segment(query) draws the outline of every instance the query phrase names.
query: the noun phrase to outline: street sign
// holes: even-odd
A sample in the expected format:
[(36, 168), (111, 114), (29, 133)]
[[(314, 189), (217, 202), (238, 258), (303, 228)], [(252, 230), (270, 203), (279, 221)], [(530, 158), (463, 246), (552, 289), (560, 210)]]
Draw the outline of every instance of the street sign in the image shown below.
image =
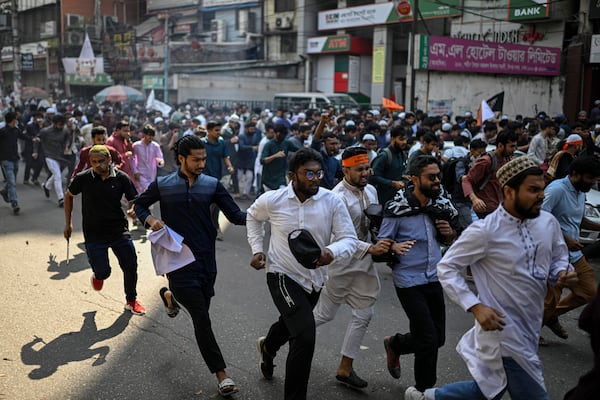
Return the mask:
[(22, 53), (21, 56), (21, 69), (24, 71), (33, 71), (34, 67), (34, 61), (33, 54), (31, 53)]

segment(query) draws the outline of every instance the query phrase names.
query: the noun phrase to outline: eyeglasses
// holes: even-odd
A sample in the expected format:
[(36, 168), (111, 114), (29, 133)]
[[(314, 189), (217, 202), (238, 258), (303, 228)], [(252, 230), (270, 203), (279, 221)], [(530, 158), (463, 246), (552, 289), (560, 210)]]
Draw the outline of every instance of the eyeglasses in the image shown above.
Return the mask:
[(420, 176), (426, 176), (431, 182), (435, 182), (437, 180), (441, 181), (441, 174), (437, 173), (439, 174), (423, 174)]
[(324, 171), (321, 169), (317, 171), (307, 170), (304, 173), (304, 174), (307, 179), (311, 181), (317, 179), (319, 180), (323, 178), (324, 174)]

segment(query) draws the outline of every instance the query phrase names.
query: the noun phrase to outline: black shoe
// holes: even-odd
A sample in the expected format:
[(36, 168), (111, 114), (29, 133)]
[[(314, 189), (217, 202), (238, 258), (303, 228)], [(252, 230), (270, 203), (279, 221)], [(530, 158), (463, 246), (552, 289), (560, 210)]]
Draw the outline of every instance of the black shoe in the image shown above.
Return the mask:
[(17, 202), (13, 202), (12, 204), (12, 208), (13, 212), (15, 215), (19, 214), (20, 208)]
[(257, 349), (260, 355), (259, 360), (259, 370), (264, 379), (268, 380), (272, 379), (275, 365), (273, 363), (274, 357), (268, 354), (265, 349), (264, 344), (266, 337), (262, 337), (258, 338), (257, 343)]
[(33, 185), (38, 186), (40, 185), (39, 181), (37, 179), (33, 179), (31, 182)]
[(63, 208), (64, 206), (64, 199), (59, 199), (58, 202), (58, 206), (59, 208)]
[(553, 317), (548, 321), (547, 321), (545, 325), (557, 336), (562, 339), (568, 339), (568, 333), (564, 327), (562, 325), (558, 319), (558, 317)]
[(348, 377), (347, 377), (339, 375), (336, 375), (336, 379), (343, 384), (351, 388), (356, 389), (362, 389), (367, 387), (368, 383), (357, 375), (353, 369)]
[(45, 182), (42, 186), (44, 193), (46, 198), (50, 198), (50, 190), (45, 187)]
[(29, 185), (30, 183), (30, 181), (28, 180), (24, 180), (23, 183), (25, 185)]
[(9, 201), (9, 199), (7, 191), (3, 190), (0, 190), (0, 193), (4, 201), (8, 203)]
[(548, 347), (549, 345), (549, 344), (544, 337), (540, 336), (538, 341), (539, 347)]
[(171, 319), (177, 316), (180, 310), (180, 306), (179, 306), (171, 292), (167, 287), (160, 288), (159, 294), (167, 310), (167, 314)]

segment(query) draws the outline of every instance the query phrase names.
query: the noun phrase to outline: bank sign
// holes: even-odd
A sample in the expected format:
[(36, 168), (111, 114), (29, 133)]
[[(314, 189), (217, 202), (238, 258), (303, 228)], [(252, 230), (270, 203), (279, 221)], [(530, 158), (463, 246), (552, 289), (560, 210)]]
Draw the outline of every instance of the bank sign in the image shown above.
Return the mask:
[(509, 0), (508, 17), (510, 21), (532, 20), (539, 19), (544, 19), (549, 17), (549, 0)]
[[(403, 0), (401, 2), (404, 7), (396, 7), (395, 2), (379, 3), (369, 5), (330, 10), (319, 12), (318, 17), (318, 30), (330, 30), (402, 22), (410, 22), (413, 20), (414, 0)], [(427, 19), (451, 17), (461, 15), (458, 8), (460, 4), (461, 0), (447, 0), (443, 2), (419, 0), (419, 12), (423, 19)]]

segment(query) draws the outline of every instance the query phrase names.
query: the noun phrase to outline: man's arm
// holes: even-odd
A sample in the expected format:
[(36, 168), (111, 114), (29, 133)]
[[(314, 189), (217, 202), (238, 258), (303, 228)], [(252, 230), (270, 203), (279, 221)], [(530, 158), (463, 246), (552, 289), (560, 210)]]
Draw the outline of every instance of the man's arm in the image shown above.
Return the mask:
[(247, 210), (247, 217), (246, 221), (247, 233), (247, 239), (252, 251), (252, 255), (256, 255), (264, 252), (264, 236), (265, 238), (264, 222), (269, 219), (268, 204), (269, 192), (259, 197)]
[(343, 201), (336, 196), (337, 202), (333, 203), (331, 211), (333, 214), (331, 235), (336, 240), (325, 247), (330, 250), (333, 258), (349, 258), (355, 253), (358, 240), (350, 215)]
[(63, 232), (65, 239), (69, 240), (71, 236), (73, 228), (72, 221), (72, 212), (73, 208), (74, 198), (73, 194), (68, 190), (67, 190), (64, 197), (64, 204), (65, 226)]
[(478, 197), (475, 193), (476, 186), (485, 179), (486, 175), (494, 172), (491, 169), (491, 157), (484, 155), (478, 158), (468, 172), (462, 179), (462, 186), (465, 197), (469, 198), (476, 212), (484, 212), (486, 208), (485, 202)]
[(144, 192), (134, 199), (133, 206), (134, 211), (138, 219), (153, 230), (158, 230), (163, 227), (164, 223), (153, 216), (149, 209), (151, 205), (160, 200), (160, 194), (157, 182), (155, 179), (148, 187), (145, 192)]
[(242, 211), (222, 184), (218, 181), (214, 197), (214, 201), (218, 206), (220, 210), (224, 213), (228, 220), (236, 225), (246, 225), (246, 213)]

